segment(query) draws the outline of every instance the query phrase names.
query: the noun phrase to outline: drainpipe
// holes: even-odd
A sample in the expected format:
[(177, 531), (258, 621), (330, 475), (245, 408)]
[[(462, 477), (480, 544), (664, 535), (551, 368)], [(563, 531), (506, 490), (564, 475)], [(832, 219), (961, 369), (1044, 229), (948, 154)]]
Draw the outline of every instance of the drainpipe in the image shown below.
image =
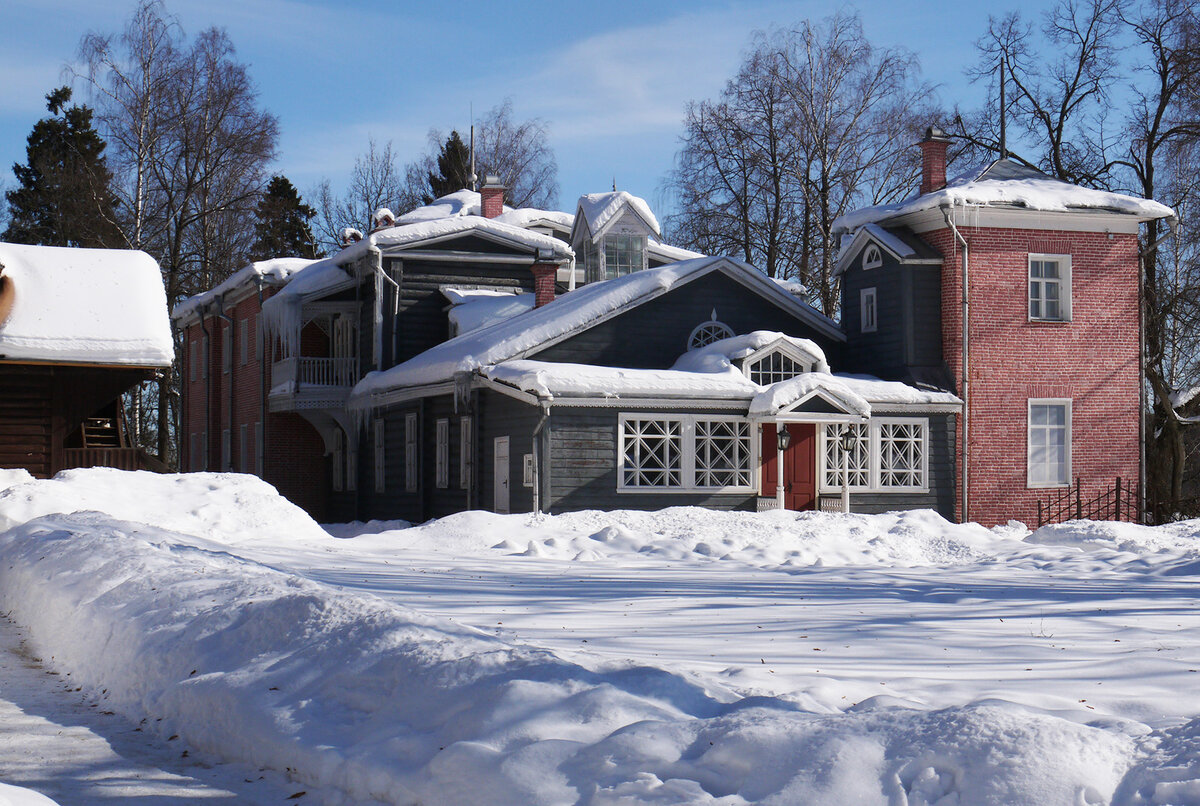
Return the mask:
[(1178, 233), (1179, 217), (1171, 217), (1167, 219), (1168, 231), (1147, 246), (1139, 250), (1138, 258), (1139, 264), (1138, 303), (1139, 327), (1139, 374), (1138, 378), (1139, 396), (1139, 416), (1138, 420), (1139, 446), (1139, 496), (1143, 522), (1145, 517), (1146, 505), (1147, 466), (1145, 425), (1148, 412), (1148, 401), (1146, 395), (1145, 373), (1144, 296), (1144, 259), (1168, 238)]
[(205, 338), (204, 343), (205, 348), (201, 359), (205, 383), (205, 437), (203, 470), (208, 470), (209, 463), (208, 458), (211, 452), (209, 447), (210, 429), (212, 425), (211, 412), (211, 389), (212, 377), (211, 356), (212, 338), (205, 320), (205, 308), (200, 308), (199, 313), (200, 325)]
[(962, 289), (961, 298), (962, 318), (961, 357), (962, 365), (961, 388), (964, 404), (962, 416), (962, 446), (961, 523), (969, 522), (969, 465), (968, 460), (970, 404), (969, 357), (969, 327), (970, 319), (969, 296), (969, 246), (955, 225), (948, 208), (943, 206), (941, 210), (945, 220), (962, 249)]
[(541, 478), (539, 456), (542, 431), (550, 416), (549, 403), (546, 399), (540, 400), (541, 414), (540, 418), (532, 433), (533, 442), (532, 446), (532, 462), (533, 484), (532, 492), (533, 498), (533, 509), (536, 514), (541, 514)]
[(255, 457), (255, 469), (258, 470), (258, 455), (261, 443), (262, 455), (262, 477), (266, 475), (267, 412), (268, 383), (267, 377), (269, 358), (274, 352), (269, 351), (267, 341), (261, 331), (262, 319), (261, 313), (264, 300), (264, 282), (262, 277), (258, 276), (256, 280), (259, 308), (259, 314), (256, 329), (256, 339), (262, 344), (259, 352), (260, 372), (260, 420), (259, 431), (256, 437), (254, 449)]
[(229, 469), (232, 469), (233, 459), (234, 412), (234, 375), (236, 367), (233, 357), (235, 336), (233, 320), (224, 313), (224, 298), (220, 297), (218, 301), (218, 317), (226, 322), (230, 332), (229, 345), (229, 356), (223, 356), (223, 362), (227, 360), (229, 364), (228, 403), (227, 421), (230, 437)]
[(373, 269), (376, 276), (375, 314), (374, 320), (376, 328), (375, 341), (377, 354), (376, 359), (376, 370), (382, 370), (383, 357), (382, 330), (382, 285), (381, 280), (390, 283), (395, 290), (393, 305), (393, 329), (395, 325), (395, 319), (398, 314), (400, 291), (400, 285), (383, 270), (382, 261), (382, 252), (374, 243), (370, 243), (367, 250), (374, 258), (374, 264)]

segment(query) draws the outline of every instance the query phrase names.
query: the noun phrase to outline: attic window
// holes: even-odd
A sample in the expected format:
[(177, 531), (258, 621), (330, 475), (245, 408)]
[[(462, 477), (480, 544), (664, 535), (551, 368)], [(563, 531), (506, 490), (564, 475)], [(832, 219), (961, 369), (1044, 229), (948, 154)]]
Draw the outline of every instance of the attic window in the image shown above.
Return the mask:
[(645, 236), (635, 235), (609, 235), (604, 238), (605, 268), (605, 274), (608, 279), (625, 275), (644, 269)]
[(723, 339), (734, 337), (733, 329), (715, 319), (705, 322), (698, 326), (691, 332), (688, 342), (688, 350), (693, 350)]
[(862, 264), (862, 269), (867, 270), (877, 268), (883, 265), (882, 254), (878, 246), (872, 244), (868, 246), (863, 255)]
[(747, 368), (747, 374), (752, 382), (761, 386), (767, 386), (777, 382), (788, 380), (808, 371), (809, 367), (796, 361), (790, 356), (779, 350), (774, 350), (749, 362)]

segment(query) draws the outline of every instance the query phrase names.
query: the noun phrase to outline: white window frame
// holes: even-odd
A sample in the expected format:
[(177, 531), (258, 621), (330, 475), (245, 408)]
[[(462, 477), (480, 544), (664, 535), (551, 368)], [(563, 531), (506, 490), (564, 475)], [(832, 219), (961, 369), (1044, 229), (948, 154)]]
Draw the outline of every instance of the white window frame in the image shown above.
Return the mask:
[[(1026, 307), (1028, 321), (1042, 323), (1055, 323), (1070, 322), (1072, 314), (1072, 260), (1070, 255), (1059, 254), (1029, 253), (1027, 262)], [(1046, 302), (1045, 287), (1048, 283), (1057, 284), (1059, 291), (1059, 317), (1049, 317), (1044, 315)], [(1042, 262), (1056, 262), (1059, 266), (1059, 279), (1033, 278), (1033, 265), (1035, 261)], [(1035, 282), (1042, 285), (1039, 301), (1043, 315), (1034, 316), (1032, 312), (1033, 295), (1033, 286)]]
[(860, 290), (860, 325), (862, 333), (872, 333), (877, 331), (878, 317), (878, 299), (876, 286)]
[(465, 415), (459, 419), (460, 443), (460, 461), (459, 488), (463, 490), (470, 489), (473, 472), (473, 455), (472, 422), (471, 417)]
[[(1027, 402), (1027, 426), (1026, 430), (1027, 444), (1027, 489), (1045, 489), (1070, 487), (1073, 469), (1072, 410), (1072, 398), (1029, 398)], [(1063, 428), (1065, 432), (1064, 446), (1065, 456), (1065, 479), (1060, 482), (1033, 482), (1034, 473), (1033, 452), (1033, 435), (1034, 429), (1032, 409), (1036, 406), (1062, 406), (1065, 410), (1064, 423)], [(1049, 430), (1052, 426), (1036, 426)]]
[(449, 487), (449, 420), (445, 418), (438, 418), (435, 424), (436, 433), (435, 446), (435, 484), (438, 489), (445, 489)]
[(760, 383), (754, 379), (755, 371), (753, 366), (768, 359), (774, 354), (779, 354), (793, 363), (798, 368), (795, 373), (764, 385), (790, 379), (814, 370), (814, 363), (811, 357), (800, 354), (785, 343), (778, 342), (760, 349), (742, 360), (742, 370), (744, 375), (754, 383)]
[[(692, 492), (719, 493), (723, 492), (740, 493), (757, 491), (758, 445), (758, 432), (754, 424), (743, 417), (714, 415), (685, 415), (654, 413), (623, 413), (619, 415), (617, 454), (617, 493), (667, 493)], [(626, 480), (627, 471), (634, 471), (625, 464), (628, 424), (639, 421), (646, 422), (675, 423), (679, 426), (677, 484), (649, 485), (628, 484)], [(746, 454), (745, 477), (748, 484), (727, 486), (698, 486), (697, 479), (705, 473), (714, 471), (697, 470), (697, 422), (729, 422), (745, 428)], [(744, 472), (739, 469), (731, 472)]]
[(692, 330), (688, 338), (687, 347), (688, 351), (700, 348), (719, 340), (733, 337), (734, 333), (730, 327), (715, 319), (702, 323)]
[(418, 474), (419, 470), (418, 439), (418, 415), (414, 412), (405, 414), (405, 492), (417, 492), (419, 484)]
[[(820, 489), (825, 492), (841, 491), (842, 485), (842, 470), (840, 462), (840, 433), (844, 424), (824, 424), (819, 428), (821, 438), (819, 444), (818, 469)], [(847, 424), (856, 431), (857, 444), (851, 455), (861, 459), (861, 463), (856, 462), (848, 468), (852, 477), (862, 478), (865, 483), (848, 485), (851, 492), (864, 492), (872, 490), (872, 459), (870, 422)]]
[[(869, 481), (867, 486), (852, 485), (848, 488), (852, 492), (895, 493), (929, 493), (929, 465), (930, 455), (929, 418), (875, 416), (866, 423), (869, 441)], [(920, 427), (921, 462), (919, 486), (885, 486), (880, 483), (885, 469), (881, 467), (882, 455), (882, 433), (886, 425), (915, 425)], [(830, 454), (829, 440), (837, 440), (841, 424), (825, 424), (819, 429), (820, 443), (818, 447), (818, 484), (820, 493), (836, 493), (841, 491), (841, 467), (832, 468), (827, 465)], [(838, 478), (837, 484), (828, 484), (829, 478)]]
[(883, 266), (882, 252), (879, 246), (873, 243), (868, 245), (864, 251), (862, 261), (862, 269), (869, 270)]
[(378, 493), (385, 492), (386, 486), (385, 442), (386, 438), (385, 423), (384, 419), (374, 419), (373, 424), (373, 452), (374, 474), (374, 490)]

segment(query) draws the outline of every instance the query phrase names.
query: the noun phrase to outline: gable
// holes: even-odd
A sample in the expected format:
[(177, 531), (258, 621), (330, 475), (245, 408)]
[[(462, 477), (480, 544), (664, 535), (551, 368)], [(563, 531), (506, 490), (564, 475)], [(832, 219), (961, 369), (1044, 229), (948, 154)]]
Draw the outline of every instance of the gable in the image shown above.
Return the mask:
[[(445, 238), (432, 242), (416, 244), (414, 248), (425, 251), (466, 252), (485, 254), (496, 254), (530, 256), (534, 250), (480, 236), (466, 231), (461, 235)], [(403, 249), (389, 252), (403, 257)]]
[(697, 325), (712, 320), (713, 314), (737, 335), (765, 329), (814, 340), (828, 353), (840, 350), (840, 344), (784, 308), (722, 272), (714, 271), (685, 284), (674, 287), (656, 298), (629, 309), (546, 348), (530, 353), (528, 357), (544, 361), (580, 363), (635, 368), (669, 368), (688, 348), (689, 338)]

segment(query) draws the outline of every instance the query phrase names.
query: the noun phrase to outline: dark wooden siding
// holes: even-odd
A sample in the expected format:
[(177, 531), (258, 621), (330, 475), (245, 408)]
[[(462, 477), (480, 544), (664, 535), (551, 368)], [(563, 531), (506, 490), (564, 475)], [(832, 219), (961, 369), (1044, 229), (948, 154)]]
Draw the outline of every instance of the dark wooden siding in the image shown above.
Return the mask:
[(481, 509), (494, 510), (494, 438), (509, 436), (509, 480), (510, 512), (533, 512), (533, 490), (523, 484), (523, 457), (533, 451), (533, 432), (541, 416), (539, 408), (489, 390), (485, 390), (478, 395), (477, 415), (476, 473), (479, 486), (478, 504)]
[[(925, 493), (851, 493), (851, 508), (853, 512), (873, 514), (898, 510), (921, 509), (933, 509), (948, 520), (955, 519), (955, 415), (949, 414), (918, 415), (929, 419), (928, 444), (929, 453), (928, 478), (929, 491)], [(895, 417), (895, 414), (880, 414), (881, 417)]]
[(750, 511), (756, 507), (756, 494), (668, 493), (617, 493), (617, 460), (619, 411), (612, 409), (568, 408), (554, 407), (547, 428), (550, 434), (549, 511), (554, 513), (591, 509), (622, 509), (655, 510), (673, 506), (702, 506), (723, 510), (741, 509)]
[(52, 368), (46, 367), (0, 366), (0, 468), (24, 468), (37, 477), (44, 478), (52, 476)]
[(391, 349), (392, 307), (396, 290), (389, 285), (384, 292), (385, 317), (385, 367), (400, 363), (446, 340), (449, 334), (448, 302), (438, 288), (442, 286), (518, 289), (533, 292), (533, 276), (529, 265), (501, 263), (475, 263), (459, 264), (448, 262), (387, 258), (386, 264), (391, 275), (400, 286), (399, 316), (394, 323), (398, 336), (395, 354)]
[(634, 308), (531, 356), (539, 360), (640, 368), (669, 368), (687, 349), (689, 336), (695, 327), (711, 319), (714, 308), (718, 319), (739, 335), (759, 330), (779, 331), (795, 336), (814, 339), (825, 351), (832, 365), (840, 359), (840, 344), (816, 331), (808, 324), (724, 274), (714, 272), (674, 289), (656, 299)]
[[(834, 366), (836, 370), (870, 374), (889, 380), (929, 379), (938, 376), (943, 365), (942, 351), (940, 266), (928, 264), (901, 264), (888, 252), (882, 250), (883, 266), (868, 270), (861, 268), (861, 253), (852, 259), (842, 279), (842, 325), (847, 336), (844, 365)], [(876, 288), (877, 331), (862, 333), (861, 308), (861, 291)]]

